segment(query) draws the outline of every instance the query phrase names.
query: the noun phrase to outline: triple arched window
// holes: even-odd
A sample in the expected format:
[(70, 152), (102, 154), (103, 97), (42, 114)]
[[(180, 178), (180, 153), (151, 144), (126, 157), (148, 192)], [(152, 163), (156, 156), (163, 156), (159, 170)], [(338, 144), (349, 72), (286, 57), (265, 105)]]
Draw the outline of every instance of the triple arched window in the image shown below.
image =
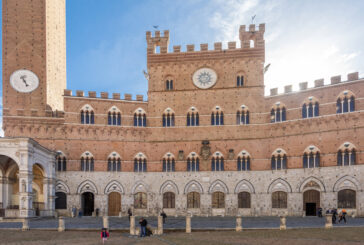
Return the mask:
[(219, 152), (215, 152), (213, 155), (213, 156), (211, 160), (211, 171), (224, 171), (224, 160), (223, 155)]
[(314, 146), (309, 146), (305, 151), (303, 155), (303, 168), (315, 168), (320, 167), (320, 152), (318, 148)]
[(237, 171), (249, 171), (250, 169), (251, 159), (250, 155), (246, 151), (242, 151), (238, 156), (237, 161)]
[(271, 112), (271, 121), (272, 123), (286, 121), (286, 107), (279, 102), (278, 102), (272, 107)]
[(81, 155), (81, 171), (90, 172), (94, 171), (94, 159), (93, 155), (89, 152), (86, 152)]
[(110, 154), (108, 158), (108, 162), (107, 171), (114, 172), (120, 172), (121, 170), (121, 158), (119, 154), (115, 152), (114, 152)]
[(84, 105), (81, 110), (80, 113), (81, 124), (94, 124), (95, 122), (95, 117), (93, 108), (89, 105)]
[(196, 108), (192, 107), (191, 107), (187, 113), (187, 118), (186, 125), (189, 126), (199, 126), (199, 114)]
[(175, 159), (173, 154), (171, 153), (167, 153), (163, 158), (163, 172), (174, 172), (175, 170)]
[(216, 106), (212, 113), (211, 114), (211, 125), (224, 125), (224, 116), (223, 112), (219, 106)]
[(199, 160), (200, 162), (198, 155), (194, 152), (193, 152), (189, 154), (187, 158), (187, 171), (190, 172), (195, 172), (199, 171)]
[(57, 165), (56, 170), (59, 171), (66, 171), (67, 169), (67, 160), (65, 156), (62, 152), (58, 152), (58, 154), (56, 158), (56, 163)]
[(121, 113), (119, 109), (117, 107), (113, 106), (108, 112), (108, 125), (116, 125), (120, 126), (121, 124)]
[(337, 164), (338, 166), (342, 166), (355, 165), (356, 163), (356, 150), (354, 145), (348, 142), (345, 142), (339, 149), (337, 155)]
[(142, 108), (138, 108), (134, 113), (134, 126), (137, 127), (146, 127), (147, 121), (146, 117), (146, 113)]
[(236, 116), (236, 121), (237, 125), (248, 124), (249, 124), (249, 120), (250, 120), (249, 116), (249, 112), (248, 108), (244, 105), (243, 106), (242, 104), (241, 109), (238, 110)]
[(286, 169), (287, 167), (287, 155), (285, 151), (281, 149), (278, 149), (274, 151), (271, 158), (271, 169), (274, 170)]
[(173, 110), (169, 108), (168, 108), (164, 111), (163, 116), (162, 122), (163, 126), (164, 127), (174, 127), (175, 125), (175, 114)]
[(144, 154), (142, 153), (138, 153), (134, 158), (134, 172), (147, 172), (147, 160)]
[(309, 97), (304, 103), (302, 106), (302, 118), (307, 118), (318, 117), (319, 115), (319, 105), (318, 101), (314, 98), (313, 97)]
[(344, 113), (352, 112), (355, 111), (355, 99), (354, 94), (350, 91), (343, 91), (339, 96), (337, 100), (337, 114)]

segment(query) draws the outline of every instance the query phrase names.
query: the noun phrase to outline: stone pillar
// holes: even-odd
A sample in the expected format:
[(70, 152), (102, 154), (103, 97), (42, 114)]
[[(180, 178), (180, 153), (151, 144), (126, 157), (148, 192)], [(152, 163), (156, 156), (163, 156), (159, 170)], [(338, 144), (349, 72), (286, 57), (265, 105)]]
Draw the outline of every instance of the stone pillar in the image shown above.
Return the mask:
[(280, 230), (286, 230), (286, 217), (284, 216), (280, 216)]
[(64, 217), (60, 216), (59, 219), (58, 232), (64, 232), (65, 230), (65, 222)]
[(243, 227), (242, 229), (242, 216), (237, 216), (236, 221), (236, 231), (242, 231)]
[(329, 229), (333, 227), (332, 220), (332, 214), (326, 214), (325, 219), (326, 217), (325, 228), (328, 229)]
[(103, 228), (109, 229), (109, 217), (107, 216), (103, 216)]
[(35, 216), (34, 215), (34, 211), (32, 205), (33, 201), (32, 190), (32, 182), (33, 176), (31, 172), (24, 170), (19, 170), (19, 213), (20, 217), (25, 217), (23, 218)]
[(186, 233), (191, 233), (191, 214), (187, 214), (186, 219)]
[(45, 203), (45, 207), (47, 207), (48, 211), (48, 215), (53, 216), (55, 215), (55, 201), (56, 197), (55, 194), (55, 181), (57, 180), (48, 178), (47, 179), (44, 183), (46, 183), (46, 187), (48, 191), (47, 192), (47, 198), (46, 200), (46, 196), (44, 200), (47, 202), (47, 206)]
[(22, 231), (26, 231), (30, 229), (29, 224), (29, 219), (25, 218), (23, 220), (22, 227)]
[(159, 215), (158, 218), (158, 226), (157, 233), (158, 235), (162, 235), (163, 233), (163, 217)]
[(135, 235), (135, 216), (130, 216), (130, 235)]

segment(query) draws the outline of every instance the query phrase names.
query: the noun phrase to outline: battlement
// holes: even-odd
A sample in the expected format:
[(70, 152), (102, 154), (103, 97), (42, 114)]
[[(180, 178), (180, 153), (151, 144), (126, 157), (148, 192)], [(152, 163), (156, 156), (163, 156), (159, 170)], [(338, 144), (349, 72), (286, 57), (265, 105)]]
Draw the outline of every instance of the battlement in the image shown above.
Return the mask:
[[(248, 26), (250, 27), (247, 30), (245, 25), (241, 25), (239, 31), (240, 47), (239, 49), (264, 48), (265, 43), (264, 40), (265, 24), (260, 24), (257, 30), (256, 25), (253, 24)], [(165, 30), (162, 37), (160, 31), (155, 31), (154, 36), (151, 35), (153, 34), (149, 31), (146, 32), (147, 48), (147, 54), (157, 54), (156, 49), (158, 46), (160, 49), (160, 54), (164, 54), (168, 53), (169, 37), (169, 31)], [(199, 50), (195, 50), (195, 44), (186, 44), (186, 51), (182, 52), (181, 46), (177, 45), (173, 46), (173, 53), (181, 53), (200, 52), (223, 51), (222, 42), (215, 42), (212, 50), (209, 50), (208, 43), (202, 43)], [(227, 50), (233, 50), (238, 49), (236, 42), (235, 41), (231, 41), (227, 43)]]
[[(323, 77), (314, 81), (314, 87), (308, 87), (308, 82), (303, 82), (299, 83), (299, 90), (297, 91), (292, 90), (293, 85), (286, 85), (284, 88), (284, 93), (278, 93), (278, 88), (274, 88), (270, 89), (270, 95), (268, 96), (275, 96), (289, 93), (298, 92), (304, 91), (309, 89), (323, 87), (325, 86)], [(325, 85), (328, 86), (338, 84), (360, 80), (358, 71), (353, 73), (351, 73), (347, 74), (347, 80), (342, 82), (341, 75), (333, 76), (330, 79), (330, 84)]]
[(94, 91), (88, 91), (88, 96), (85, 96), (85, 95), (84, 91), (80, 90), (76, 90), (75, 96), (74, 94), (73, 96), (72, 90), (65, 89), (64, 92), (64, 96), (66, 97), (70, 97), (89, 98), (117, 100), (132, 101), (134, 101), (145, 102), (143, 98), (143, 95), (136, 95), (136, 98), (133, 100), (132, 95), (132, 94), (125, 93), (124, 95), (124, 99), (121, 99), (120, 93), (112, 93), (112, 95), (110, 98), (108, 92), (100, 92), (100, 96), (98, 97), (97, 98), (97, 93)]

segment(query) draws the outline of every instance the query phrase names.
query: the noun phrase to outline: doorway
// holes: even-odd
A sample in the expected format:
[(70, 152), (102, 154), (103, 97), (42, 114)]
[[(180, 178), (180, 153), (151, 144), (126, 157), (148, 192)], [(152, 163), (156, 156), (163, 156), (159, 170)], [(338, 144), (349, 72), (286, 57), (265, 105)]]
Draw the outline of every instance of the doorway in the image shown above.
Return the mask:
[(315, 190), (308, 190), (303, 193), (303, 208), (306, 214), (306, 216), (315, 216), (317, 215), (317, 211), (320, 206), (320, 192)]
[(121, 194), (117, 192), (111, 192), (108, 196), (108, 216), (118, 216), (121, 210)]
[(81, 199), (81, 203), (84, 217), (85, 216), (92, 216), (92, 214), (94, 210), (94, 194), (90, 192), (86, 192), (82, 194)]

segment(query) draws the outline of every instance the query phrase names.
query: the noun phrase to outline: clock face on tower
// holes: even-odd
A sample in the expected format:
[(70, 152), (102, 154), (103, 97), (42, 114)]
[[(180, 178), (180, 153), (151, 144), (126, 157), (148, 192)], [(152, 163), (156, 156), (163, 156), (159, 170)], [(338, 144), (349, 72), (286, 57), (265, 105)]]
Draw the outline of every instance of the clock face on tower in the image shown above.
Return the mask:
[(29, 93), (33, 91), (37, 88), (39, 84), (39, 80), (36, 74), (29, 70), (22, 69), (14, 72), (10, 77), (10, 83), (15, 90), (19, 92), (25, 93)]
[(202, 89), (206, 89), (210, 88), (216, 84), (217, 79), (217, 75), (215, 71), (209, 68), (202, 68), (195, 71), (195, 73), (193, 75), (193, 82), (195, 86)]

